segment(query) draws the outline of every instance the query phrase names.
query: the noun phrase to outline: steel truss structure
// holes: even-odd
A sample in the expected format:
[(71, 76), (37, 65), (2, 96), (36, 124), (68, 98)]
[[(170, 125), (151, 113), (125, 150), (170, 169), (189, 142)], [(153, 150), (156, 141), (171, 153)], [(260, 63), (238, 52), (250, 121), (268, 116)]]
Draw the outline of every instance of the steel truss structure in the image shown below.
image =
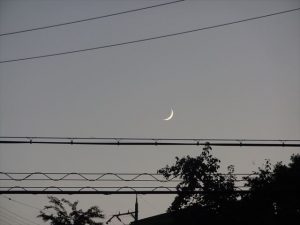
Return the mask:
[[(108, 194), (178, 194), (183, 191), (176, 188), (176, 184), (172, 186), (145, 186), (145, 183), (140, 183), (136, 186), (127, 185), (121, 186), (92, 186), (86, 185), (64, 186), (49, 185), (49, 182), (58, 182), (77, 181), (81, 184), (88, 182), (102, 182), (106, 181), (113, 182), (157, 182), (161, 183), (174, 182), (180, 183), (182, 180), (172, 177), (165, 179), (162, 174), (146, 173), (55, 173), (41, 173), (43, 172), (24, 173), (0, 172), (0, 180), (3, 184), (0, 187), (0, 194)], [(300, 140), (251, 139), (184, 139), (147, 138), (95, 138), (67, 137), (2, 137), (0, 139), (0, 144), (34, 144), (77, 145), (130, 145), (179, 146), (193, 146), (237, 146), (241, 147), (245, 146), (252, 147), (300, 147)], [(249, 188), (245, 186), (246, 177), (258, 175), (256, 174), (233, 174), (235, 177), (235, 184), (240, 184), (235, 186), (235, 192), (240, 193), (247, 193)], [(27, 181), (43, 181), (47, 182), (47, 186), (29, 186), (15, 185), (16, 182), (25, 182)], [(187, 193), (201, 194), (205, 192), (200, 188)], [(282, 192), (288, 190), (274, 190)], [(231, 174), (223, 174), (226, 177)], [(8, 185), (4, 186), (5, 181)]]
[[(176, 186), (184, 180), (172, 177), (174, 178), (165, 179), (162, 174), (148, 173), (67, 173), (44, 173), (40, 172), (28, 173), (4, 172), (0, 172), (0, 180), (3, 184), (0, 187), (0, 194), (177, 194), (181, 192)], [(220, 174), (219, 174), (229, 178), (229, 176), (234, 175), (236, 184), (240, 184), (235, 186), (236, 191), (246, 191), (247, 187), (243, 186), (246, 177), (252, 176), (256, 176), (256, 174)], [(86, 185), (87, 183), (95, 182), (103, 184), (108, 181), (111, 186), (94, 186)], [(74, 186), (64, 186), (52, 185), (55, 183), (60, 182), (64, 183), (68, 181), (72, 181)], [(23, 183), (28, 181), (33, 182), (38, 182), (39, 185), (22, 186)], [(172, 183), (172, 186), (162, 186), (157, 183)], [(200, 188), (190, 193), (203, 193), (203, 190)], [(123, 182), (124, 186), (118, 185), (112, 186), (116, 182)], [(139, 185), (133, 186), (127, 184), (133, 182)], [(144, 182), (151, 183), (151, 185), (146, 186)], [(3, 187), (4, 183), (10, 184)], [(45, 186), (45, 181), (48, 186)]]

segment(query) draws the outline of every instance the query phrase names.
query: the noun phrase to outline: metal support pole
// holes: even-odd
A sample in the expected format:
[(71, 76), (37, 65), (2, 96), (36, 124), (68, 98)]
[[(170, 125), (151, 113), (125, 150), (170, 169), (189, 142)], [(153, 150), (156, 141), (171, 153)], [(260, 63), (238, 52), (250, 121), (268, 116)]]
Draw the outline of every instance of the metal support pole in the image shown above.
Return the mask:
[(138, 196), (136, 193), (136, 197), (135, 208), (135, 222), (139, 221), (138, 220)]

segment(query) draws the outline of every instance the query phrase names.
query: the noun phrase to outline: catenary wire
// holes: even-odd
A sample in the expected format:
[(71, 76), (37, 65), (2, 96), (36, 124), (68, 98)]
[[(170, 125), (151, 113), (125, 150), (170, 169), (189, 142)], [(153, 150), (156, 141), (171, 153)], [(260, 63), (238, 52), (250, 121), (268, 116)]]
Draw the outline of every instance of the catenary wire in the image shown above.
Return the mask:
[(41, 180), (52, 181), (124, 181), (129, 182), (133, 181), (140, 182), (144, 181), (159, 182), (178, 182), (182, 181), (174, 178), (176, 177), (171, 177), (167, 179), (163, 178), (163, 174), (147, 173), (111, 173), (113, 172), (105, 173), (81, 173), (77, 172), (65, 173), (47, 173), (43, 172), (23, 173), (0, 172), (0, 180), (23, 181), (31, 181), (36, 180), (43, 181)]
[(182, 2), (187, 0), (175, 0), (177, 1), (173, 1), (159, 4), (136, 9), (128, 10), (110, 14), (105, 15), (101, 16), (93, 17), (85, 19), (78, 20), (67, 22), (51, 25), (39, 27), (31, 28), (17, 31), (4, 33), (0, 34), (0, 36), (5, 36), (22, 33), (34, 31), (39, 30), (47, 29), (51, 28), (64, 26), (72, 24), (80, 23), (95, 20), (97, 20), (109, 17), (125, 14), (129, 13), (136, 12), (153, 8), (164, 6), (172, 4)]
[[(167, 183), (168, 182), (179, 182), (184, 181), (181, 179), (176, 179), (176, 177), (163, 178), (163, 174), (153, 173), (111, 173), (113, 172), (107, 173), (82, 173), (78, 172), (64, 173), (59, 173), (37, 172), (28, 173), (16, 172), (0, 172), (0, 180), (2, 181), (6, 180), (7, 181), (53, 181), (111, 181), (120, 181), (133, 182), (131, 181), (140, 182), (144, 182), (146, 181)], [(216, 173), (220, 175), (227, 177), (231, 175), (240, 177), (243, 176), (248, 177), (257, 175), (254, 173), (235, 173), (231, 174), (227, 173)]]
[(208, 26), (180, 32), (173, 33), (157, 36), (129, 41), (112, 44), (89, 48), (75, 50), (62, 52), (43, 55), (28, 57), (21, 58), (11, 59), (0, 61), (1, 64), (6, 63), (22, 61), (37, 59), (51, 57), (64, 55), (78, 53), (96, 50), (114, 47), (119, 46), (127, 45), (144, 42), (154, 40), (165, 38), (182, 35), (196, 32), (206, 30), (222, 27), (226, 26), (245, 22), (264, 18), (277, 15), (288, 13), (300, 10), (300, 8), (294, 8), (296, 9), (292, 9), (273, 13), (260, 16), (253, 17), (239, 20), (231, 22), (224, 23), (216, 25)]

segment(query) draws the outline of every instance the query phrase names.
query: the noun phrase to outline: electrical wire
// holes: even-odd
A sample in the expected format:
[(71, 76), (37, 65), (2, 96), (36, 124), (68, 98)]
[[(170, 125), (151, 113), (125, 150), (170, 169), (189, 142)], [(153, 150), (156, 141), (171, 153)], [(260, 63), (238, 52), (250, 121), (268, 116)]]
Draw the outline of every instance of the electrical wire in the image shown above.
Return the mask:
[(18, 222), (19, 223), (26, 225), (32, 225), (33, 223), (29, 221), (27, 220), (29, 219), (23, 218), (19, 217), (21, 216), (15, 216), (18, 214), (12, 214), (12, 211), (5, 211), (0, 208), (0, 216), (1, 216), (12, 219)]
[(0, 214), (0, 221), (2, 221), (7, 225), (23, 225), (15, 221), (10, 220), (4, 217), (3, 218)]
[[(122, 191), (116, 190), (88, 190), (84, 191), (76, 190), (46, 190), (48, 191), (42, 190), (29, 190), (25, 189), (27, 190), (6, 190), (0, 191), (0, 194), (20, 194), (24, 195), (28, 194), (33, 195), (31, 194), (36, 195), (40, 194), (45, 195), (51, 194), (56, 195), (72, 195), (76, 194), (81, 195), (101, 195), (110, 195), (114, 194), (121, 195), (130, 195), (143, 194), (141, 195), (150, 194), (158, 195), (165, 194), (163, 195), (168, 194), (174, 195), (182, 193), (196, 194), (213, 193), (221, 193), (223, 194), (227, 192), (221, 191), (213, 191), (209, 192), (205, 191), (198, 190), (200, 191), (188, 191), (166, 190), (120, 190)], [(233, 192), (241, 194), (245, 193), (249, 193), (252, 191), (248, 190), (244, 190), (240, 188), (236, 187), (238, 189)], [(291, 193), (294, 192), (298, 192), (296, 191), (289, 191), (291, 190), (287, 191)], [(281, 191), (276, 191), (279, 192)]]
[(12, 59), (0, 61), (1, 64), (6, 63), (22, 61), (37, 59), (64, 55), (78, 53), (96, 50), (114, 47), (119, 46), (127, 45), (144, 42), (154, 40), (166, 38), (176, 36), (192, 33), (205, 30), (213, 29), (226, 26), (245, 22), (260, 19), (277, 15), (284, 14), (300, 10), (300, 8), (294, 8), (296, 9), (287, 10), (273, 13), (260, 16), (252, 17), (235, 21), (231, 22), (224, 23), (216, 25), (208, 26), (180, 32), (173, 33), (157, 36), (129, 41), (112, 44), (89, 48), (75, 50), (62, 52), (43, 55), (28, 57)]
[[(93, 173), (82, 173), (78, 172), (64, 173), (58, 173), (36, 172), (29, 173), (19, 172), (21, 173), (13, 172), (0, 172), (0, 181), (5, 181), (3, 180), (10, 181), (55, 181), (53, 182), (62, 181), (100, 181), (115, 181), (134, 182), (132, 181), (139, 182), (159, 182), (163, 183), (172, 182), (181, 182), (183, 179), (175, 179), (175, 177), (169, 177), (167, 180), (162, 174), (152, 173)], [(230, 175), (241, 177), (242, 176), (248, 177), (256, 175), (253, 173), (233, 173), (235, 174), (218, 173), (218, 174), (226, 177)]]
[(8, 197), (6, 196), (2, 195), (0, 196), (6, 199), (21, 205), (29, 207), (33, 209), (35, 209), (41, 211), (43, 210), (41, 209), (36, 207), (20, 201), (10, 198), (12, 197)]
[[(109, 192), (121, 193), (124, 191), (136, 193), (140, 190), (141, 191), (155, 192), (154, 193), (161, 191), (174, 192), (184, 192), (187, 190), (180, 190), (182, 191), (177, 190), (177, 186), (2, 186), (0, 189), (0, 194), (18, 193), (36, 191), (43, 193), (53, 192), (59, 192), (61, 193), (70, 191), (79, 193), (95, 193), (100, 192), (104, 193), (108, 191)], [(249, 187), (241, 185), (235, 185), (234, 188), (240, 188), (249, 189)], [(195, 192), (205, 192), (199, 187)], [(219, 192), (217, 191), (211, 191), (214, 192)], [(190, 191), (193, 192), (195, 191)]]
[(175, 0), (177, 1), (173, 1), (159, 4), (136, 9), (128, 10), (110, 14), (105, 15), (101, 16), (93, 17), (85, 19), (78, 20), (67, 22), (51, 25), (39, 27), (32, 28), (16, 31), (4, 33), (0, 34), (0, 36), (5, 36), (22, 33), (34, 31), (39, 30), (47, 29), (51, 28), (64, 26), (72, 24), (80, 23), (95, 20), (97, 20), (109, 17), (125, 14), (140, 11), (155, 8), (172, 4), (182, 2), (187, 0)]
[(27, 223), (17, 217), (13, 217), (12, 215), (8, 214), (4, 214), (4, 211), (0, 211), (0, 219), (2, 216), (2, 218), (14, 223), (20, 225), (34, 225), (31, 223)]
[(0, 207), (0, 211), (1, 209), (3, 213), (3, 209), (6, 213), (8, 213), (14, 216), (19, 218), (23, 221), (26, 220), (26, 223), (31, 223), (36, 225), (40, 225), (30, 220), (29, 219), (19, 215), (1, 206)]
[(182, 181), (174, 178), (176, 177), (172, 177), (165, 179), (162, 174), (148, 173), (92, 173), (80, 173), (76, 172), (66, 173), (50, 173), (36, 172), (30, 173), (0, 172), (0, 180), (21, 181), (34, 181), (32, 180), (39, 181), (100, 181), (124, 181), (129, 182), (133, 181), (138, 182), (178, 182)]

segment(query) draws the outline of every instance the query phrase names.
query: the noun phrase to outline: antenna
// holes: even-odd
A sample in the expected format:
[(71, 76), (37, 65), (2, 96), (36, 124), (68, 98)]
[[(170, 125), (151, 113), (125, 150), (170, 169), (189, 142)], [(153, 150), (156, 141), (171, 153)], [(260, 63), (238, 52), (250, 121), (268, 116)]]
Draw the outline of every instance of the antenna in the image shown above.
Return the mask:
[(112, 220), (112, 219), (116, 218), (117, 219), (122, 223), (124, 224), (124, 223), (121, 219), (120, 217), (125, 216), (126, 216), (130, 215), (134, 220), (134, 222), (137, 222), (138, 220), (138, 197), (136, 193), (135, 211), (133, 212), (134, 211), (129, 211), (125, 213), (120, 213), (120, 212), (117, 214), (112, 215), (107, 221), (106, 224), (109, 224)]

